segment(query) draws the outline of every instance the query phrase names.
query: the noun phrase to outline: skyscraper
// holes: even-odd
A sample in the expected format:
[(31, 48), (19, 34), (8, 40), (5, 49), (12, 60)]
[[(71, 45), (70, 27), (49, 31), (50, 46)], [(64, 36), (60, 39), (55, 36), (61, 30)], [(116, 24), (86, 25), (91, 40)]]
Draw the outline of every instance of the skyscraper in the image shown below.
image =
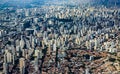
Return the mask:
[(8, 74), (8, 69), (7, 71), (8, 67), (7, 63), (3, 63), (3, 72), (4, 74)]
[(20, 74), (24, 74), (25, 72), (25, 59), (24, 58), (20, 58), (19, 60), (20, 70)]

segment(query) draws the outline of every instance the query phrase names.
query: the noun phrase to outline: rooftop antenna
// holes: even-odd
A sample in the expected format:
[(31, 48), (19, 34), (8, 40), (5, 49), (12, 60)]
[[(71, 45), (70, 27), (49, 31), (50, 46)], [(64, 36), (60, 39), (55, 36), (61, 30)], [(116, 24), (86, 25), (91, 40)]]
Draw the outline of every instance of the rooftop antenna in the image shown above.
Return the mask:
[(115, 6), (116, 8), (116, 4), (117, 0), (115, 0)]
[(65, 3), (65, 0), (62, 0), (62, 4), (64, 7)]
[(64, 0), (62, 0), (62, 4), (64, 5)]

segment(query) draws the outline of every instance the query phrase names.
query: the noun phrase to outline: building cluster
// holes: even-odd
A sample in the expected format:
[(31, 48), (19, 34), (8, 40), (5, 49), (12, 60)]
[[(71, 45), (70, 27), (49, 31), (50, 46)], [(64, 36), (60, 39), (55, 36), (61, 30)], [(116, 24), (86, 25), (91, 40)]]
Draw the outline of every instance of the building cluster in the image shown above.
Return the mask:
[(119, 24), (120, 16), (120, 9), (118, 8), (107, 8), (103, 6), (99, 7), (95, 7), (71, 6), (54, 6), (50, 5), (52, 6), (44, 6), (37, 8), (27, 8), (19, 9), (7, 8), (3, 10), (0, 11), (0, 66), (0, 73), (5, 74), (119, 74), (120, 72), (120, 56), (119, 58), (120, 52), (120, 22)]

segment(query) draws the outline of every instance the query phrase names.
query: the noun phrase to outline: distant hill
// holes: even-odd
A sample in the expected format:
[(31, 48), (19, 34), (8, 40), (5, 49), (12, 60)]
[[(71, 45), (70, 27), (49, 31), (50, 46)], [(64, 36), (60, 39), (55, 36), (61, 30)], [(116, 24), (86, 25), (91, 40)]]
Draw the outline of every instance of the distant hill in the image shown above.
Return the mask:
[(19, 7), (17, 8), (21, 7), (19, 8), (24, 7), (32, 7), (32, 5), (36, 6), (34, 5), (39, 5), (39, 6), (44, 4), (44, 0), (1, 0), (0, 3), (0, 8), (9, 7)]
[(91, 3), (97, 5), (98, 4), (99, 5), (112, 6), (117, 5), (115, 6), (120, 6), (120, 0), (91, 0)]
[(104, 5), (109, 7), (110, 6), (115, 6), (113, 5), (120, 6), (120, 0), (0, 0), (0, 8), (9, 7), (31, 7), (44, 5), (46, 2), (59, 2), (63, 3), (61, 2), (66, 1), (67, 3), (71, 3), (70, 4), (75, 2), (78, 3), (82, 4), (89, 3), (92, 5), (97, 5), (95, 6), (100, 5)]

